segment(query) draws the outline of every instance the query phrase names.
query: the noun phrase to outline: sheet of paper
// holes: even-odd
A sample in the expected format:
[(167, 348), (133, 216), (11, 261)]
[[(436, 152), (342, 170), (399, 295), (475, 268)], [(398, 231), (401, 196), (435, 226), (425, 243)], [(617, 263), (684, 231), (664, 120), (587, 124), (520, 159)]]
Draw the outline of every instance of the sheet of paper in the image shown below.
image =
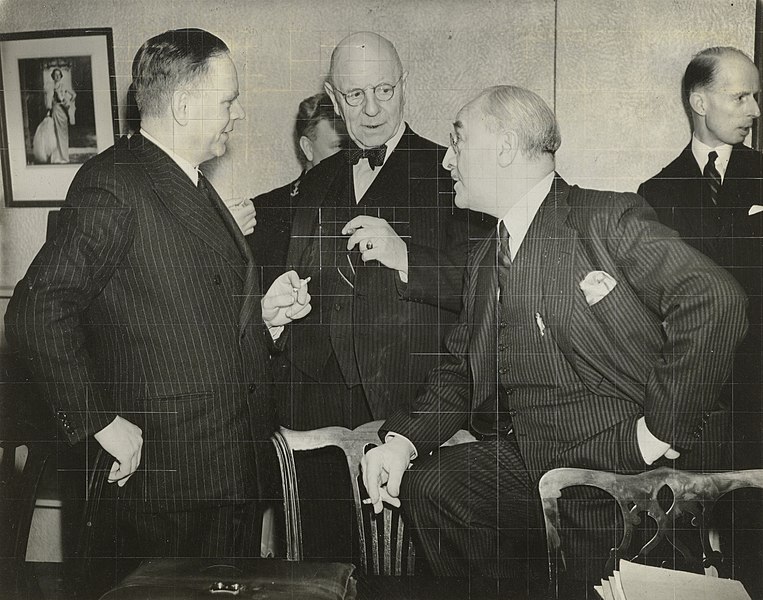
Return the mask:
[(740, 581), (710, 577), (703, 575), (648, 566), (630, 562), (620, 559), (619, 574), (616, 570), (616, 579), (620, 582), (624, 598), (628, 600), (719, 600), (752, 600)]

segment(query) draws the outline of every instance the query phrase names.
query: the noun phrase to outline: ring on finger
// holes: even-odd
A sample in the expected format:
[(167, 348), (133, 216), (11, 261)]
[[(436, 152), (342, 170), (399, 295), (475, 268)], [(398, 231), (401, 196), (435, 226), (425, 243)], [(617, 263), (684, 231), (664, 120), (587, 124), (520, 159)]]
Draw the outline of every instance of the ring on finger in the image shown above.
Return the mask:
[(367, 240), (365, 245), (367, 250), (371, 250), (375, 247), (371, 239)]

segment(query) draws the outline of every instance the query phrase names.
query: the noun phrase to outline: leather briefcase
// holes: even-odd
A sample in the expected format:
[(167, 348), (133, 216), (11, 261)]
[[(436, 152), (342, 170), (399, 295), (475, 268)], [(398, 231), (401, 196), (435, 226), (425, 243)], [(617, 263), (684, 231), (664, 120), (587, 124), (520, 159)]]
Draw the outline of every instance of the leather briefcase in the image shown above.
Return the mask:
[(164, 558), (147, 560), (117, 586), (102, 596), (100, 600), (190, 600), (215, 598), (221, 600), (255, 599), (260, 600), (354, 600), (356, 596), (356, 582), (352, 575), (354, 568), (353, 564), (339, 563), (301, 562), (260, 558), (221, 560), (209, 559), (176, 559)]

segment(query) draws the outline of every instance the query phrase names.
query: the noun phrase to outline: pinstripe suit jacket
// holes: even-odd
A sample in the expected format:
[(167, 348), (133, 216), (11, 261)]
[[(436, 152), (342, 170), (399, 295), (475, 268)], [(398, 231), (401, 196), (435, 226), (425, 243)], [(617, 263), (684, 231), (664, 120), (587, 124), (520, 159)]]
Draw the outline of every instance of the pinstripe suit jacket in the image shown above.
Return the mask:
[[(468, 212), (453, 207), (452, 181), (441, 165), (445, 149), (419, 136), (406, 126), (405, 133), (363, 198), (359, 208), (369, 214), (387, 219), (408, 245), (408, 284), (402, 284), (396, 272), (375, 261), (357, 266), (352, 297), (352, 332), (359, 375), (374, 418), (384, 418), (412, 401), (430, 369), (436, 364), (442, 338), (450, 325), (456, 321), (461, 302), (460, 293), (469, 237)], [(317, 381), (330, 354), (329, 327), (336, 307), (329, 296), (339, 276), (333, 261), (325, 253), (334, 241), (326, 238), (328, 225), (322, 223), (322, 207), (336, 202), (338, 196), (345, 205), (353, 187), (353, 172), (343, 151), (322, 162), (303, 176), (297, 205), (293, 213), (292, 235), (288, 255), (289, 265), (303, 277), (311, 276), (312, 313), (291, 327), (289, 356), (292, 366)], [(476, 231), (485, 230), (480, 217), (472, 213)]]
[[(558, 466), (588, 466), (602, 468), (646, 468), (639, 455), (635, 432), (635, 421), (643, 415), (652, 434), (676, 447), (688, 451), (719, 418), (714, 411), (718, 392), (729, 371), (734, 349), (745, 331), (745, 295), (726, 272), (677, 238), (676, 234), (656, 221), (654, 214), (637, 195), (580, 189), (557, 178), (540, 210), (550, 211), (547, 247), (537, 273), (543, 284), (542, 317), (549, 333), (593, 396), (608, 399), (595, 416), (571, 399), (559, 398), (558, 422), (574, 430), (576, 442), (559, 454), (550, 454), (551, 444), (538, 444), (541, 427), (531, 407), (519, 407), (513, 419), (517, 441), (530, 470), (537, 473)], [(496, 274), (493, 241), (484, 241), (469, 258), (465, 281), (465, 305), (458, 324), (446, 338), (450, 359), (430, 374), (429, 384), (410, 415), (399, 413), (386, 421), (381, 432), (394, 431), (408, 437), (422, 454), (432, 450), (465, 423), (473, 410), (495, 394), (498, 380), (495, 357), (497, 351)], [(606, 270), (619, 284), (602, 300), (589, 308), (578, 285), (588, 272)]]
[(274, 418), (269, 396), (269, 337), (262, 323), (258, 301), (247, 315), (242, 311), (246, 261), (240, 249), (246, 245), (242, 236), (238, 244), (211, 203), (165, 153), (139, 135), (119, 142), (81, 167), (70, 188), (55, 236), (43, 246), (23, 280), (17, 286), (6, 315), (8, 340), (26, 357), (70, 443), (77, 443), (106, 426), (118, 414), (142, 427), (144, 442), (141, 466), (123, 492), (143, 502), (147, 511), (184, 509), (204, 503), (225, 503), (256, 495), (255, 440), (268, 440)]

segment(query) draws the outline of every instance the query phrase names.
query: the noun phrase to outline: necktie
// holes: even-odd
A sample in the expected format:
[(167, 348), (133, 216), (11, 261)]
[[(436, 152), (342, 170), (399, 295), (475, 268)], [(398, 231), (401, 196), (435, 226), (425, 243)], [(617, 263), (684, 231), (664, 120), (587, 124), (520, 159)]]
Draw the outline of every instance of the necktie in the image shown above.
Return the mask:
[(197, 188), (204, 194), (221, 217), (233, 239), (240, 253), (247, 258), (245, 279), (243, 291), (243, 301), (240, 311), (239, 322), (242, 332), (254, 312), (255, 302), (260, 295), (257, 271), (251, 251), (237, 223), (220, 197), (204, 176), (199, 170)]
[(356, 146), (348, 150), (347, 155), (348, 163), (355, 165), (363, 158), (367, 159), (371, 169), (374, 170), (376, 166), (382, 166), (385, 158), (387, 147), (386, 145), (379, 146), (367, 149), (362, 149)]
[(710, 191), (710, 197), (714, 205), (719, 205), (720, 193), (722, 182), (720, 174), (716, 167), (715, 162), (718, 156), (715, 151), (711, 151), (708, 155), (708, 160), (703, 171), (703, 175), (707, 181)]
[(510, 236), (504, 221), (501, 221), (499, 226), (498, 241), (498, 256), (501, 266), (506, 267), (510, 266), (512, 262), (510, 247)]
[(499, 294), (499, 301), (503, 302), (507, 292), (505, 288), (506, 278), (507, 274), (506, 270), (511, 266), (512, 262), (509, 243), (510, 237), (508, 230), (504, 222), (502, 220), (499, 225), (496, 249), (496, 260)]

